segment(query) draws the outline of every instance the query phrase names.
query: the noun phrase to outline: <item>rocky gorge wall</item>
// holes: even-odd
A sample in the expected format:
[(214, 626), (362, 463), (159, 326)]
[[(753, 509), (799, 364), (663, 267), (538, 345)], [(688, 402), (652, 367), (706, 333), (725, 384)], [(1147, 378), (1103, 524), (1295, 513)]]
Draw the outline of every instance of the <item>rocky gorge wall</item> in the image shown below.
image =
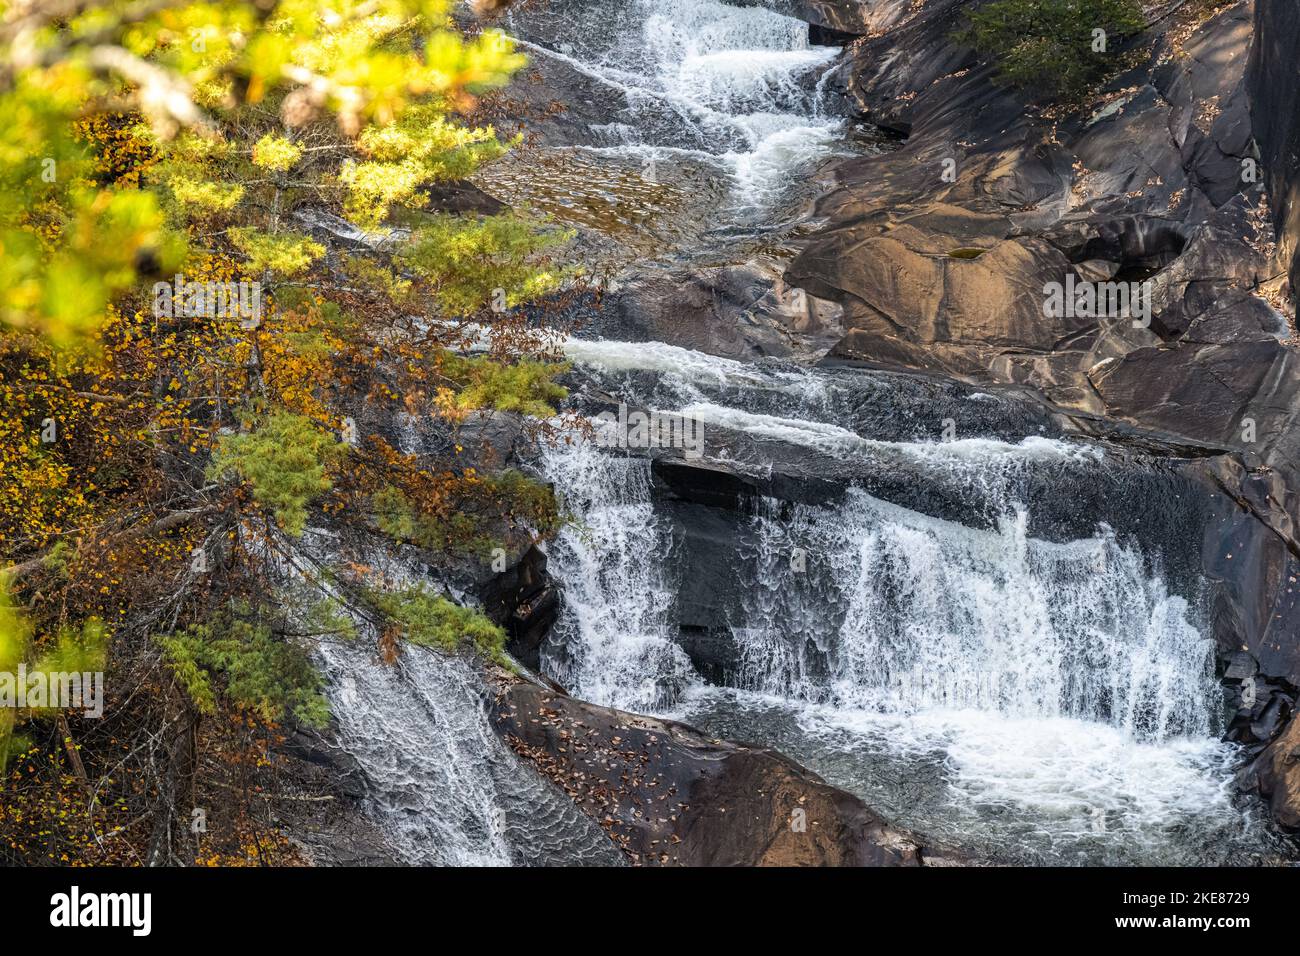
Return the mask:
[(1248, 71), (1248, 79), (1256, 137), (1270, 194), (1270, 203), (1283, 255), (1289, 259), (1292, 295), (1300, 288), (1300, 20), (1295, 5), (1284, 0), (1255, 0), (1255, 39)]
[[(600, 335), (648, 338), (739, 357), (789, 354), (789, 340), (835, 343), (827, 364), (859, 363), (1038, 396), (1064, 428), (1175, 462), (1180, 473), (1163, 498), (1120, 487), (1128, 504), (1098, 503), (1110, 486), (1080, 484), (1057, 492), (1059, 511), (1117, 519), (1132, 509), (1132, 525), (1153, 531), (1155, 512), (1172, 501), (1199, 501), (1197, 520), (1169, 515), (1170, 536), (1195, 538), (1196, 574), (1210, 585), (1212, 624), (1232, 712), (1226, 736), (1261, 753), (1240, 782), (1269, 799), (1278, 822), (1295, 826), (1294, 690), (1300, 683), (1300, 551), (1295, 525), (1300, 477), (1300, 379), (1285, 291), (1285, 228), (1280, 252), (1273, 224), (1274, 172), (1266, 160), (1264, 183), (1242, 175), (1262, 135), (1254, 90), (1277, 73), (1256, 73), (1254, 4), (1197, 0), (1155, 11), (1151, 31), (1131, 44), (1134, 62), (1093, 101), (1071, 113), (993, 84), (991, 70), (951, 38), (973, 0), (773, 0), (763, 3), (806, 18), (817, 42), (842, 42), (847, 50), (834, 83), (860, 119), (900, 138), (897, 148), (829, 161), (818, 173), (831, 181), (799, 254), (783, 275), (733, 267), (630, 284)], [(639, 859), (677, 862), (749, 859), (752, 834), (729, 833), (719, 844), (689, 820), (638, 816), (658, 779), (635, 775), (669, 732), (618, 712), (521, 684), (498, 700), (494, 725), (514, 750), (562, 787)], [(796, 503), (841, 493), (842, 478), (798, 449), (757, 488), (733, 472), (667, 458), (653, 461), (654, 498), (673, 514), (690, 553), (680, 622), (690, 662), (707, 676), (735, 665), (723, 598), (736, 575), (722, 557), (743, 540), (743, 505), (765, 497)], [(559, 598), (535, 553), (481, 596), (512, 631), (512, 651), (534, 668)], [(1126, 318), (1046, 317), (1042, 288), (1070, 274), (1093, 281), (1149, 279), (1155, 288), (1151, 326), (1137, 329)], [(877, 843), (835, 823), (843, 838), (812, 848), (821, 862), (873, 856)], [(585, 744), (618, 772), (592, 775), (571, 750), (579, 721), (597, 731)], [(774, 765), (749, 753), (731, 764), (764, 783)], [(872, 491), (907, 505), (908, 482), (880, 480)], [(1267, 120), (1289, 130), (1281, 106)], [(697, 742), (671, 741), (698, 755)], [(955, 498), (953, 520), (968, 519)], [(745, 460), (743, 440), (728, 449)]]

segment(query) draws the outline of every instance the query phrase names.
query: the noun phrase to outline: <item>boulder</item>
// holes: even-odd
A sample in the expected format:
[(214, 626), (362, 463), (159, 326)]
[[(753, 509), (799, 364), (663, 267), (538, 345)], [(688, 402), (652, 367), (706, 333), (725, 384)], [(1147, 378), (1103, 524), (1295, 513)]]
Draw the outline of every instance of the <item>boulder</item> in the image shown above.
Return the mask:
[(514, 750), (567, 792), (577, 805), (597, 822), (635, 864), (673, 866), (916, 866), (924, 864), (923, 849), (911, 835), (887, 825), (857, 798), (831, 786), (774, 750), (709, 738), (686, 725), (599, 707), (522, 681), (501, 687), (492, 706), (492, 724)]
[(507, 649), (524, 665), (534, 670), (540, 669), (540, 649), (557, 616), (559, 604), (559, 594), (547, 571), (545, 554), (535, 546), (530, 548), (502, 573), (491, 578), (481, 584), (478, 593), (484, 612), (494, 621), (506, 628), (508, 639)]
[(776, 260), (758, 257), (743, 262), (715, 267), (647, 269), (633, 277), (607, 301), (590, 326), (592, 332), (610, 332), (609, 337), (627, 340), (658, 340), (720, 356), (742, 359), (824, 352), (843, 334), (840, 306), (788, 285)]

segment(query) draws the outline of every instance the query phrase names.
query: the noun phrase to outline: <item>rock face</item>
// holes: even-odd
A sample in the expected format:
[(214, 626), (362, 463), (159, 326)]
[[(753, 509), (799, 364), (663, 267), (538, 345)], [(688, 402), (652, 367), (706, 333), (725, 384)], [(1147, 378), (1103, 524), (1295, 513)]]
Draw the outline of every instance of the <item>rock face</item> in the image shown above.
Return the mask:
[[(917, 8), (885, 0), (876, 8), (903, 11), (885, 32), (855, 42), (845, 87), (869, 120), (909, 134), (901, 152), (846, 162), (838, 171), (839, 189), (824, 199), (820, 211), (829, 221), (787, 272), (787, 281), (843, 305), (848, 333), (834, 352), (843, 357), (1033, 386), (1059, 405), (1258, 455), (1271, 467), (1288, 468), (1300, 458), (1300, 371), (1295, 352), (1278, 340), (1288, 334), (1288, 319), (1274, 308), (1284, 280), (1263, 185), (1245, 176), (1253, 131), (1246, 68), (1254, 32), (1253, 7), (1240, 2), (1203, 23), (1174, 21), (1167, 31), (1142, 41), (1148, 62), (1113, 81), (1096, 103), (1075, 115), (1057, 116), (994, 84), (988, 71), (949, 39), (967, 5), (959, 0), (935, 0)], [(1047, 283), (1065, 284), (1069, 275), (1090, 282), (1151, 280), (1150, 325), (1113, 313), (1099, 316), (1047, 314)]]
[(311, 864), (317, 866), (398, 866), (400, 856), (390, 843), (388, 835), (365, 813), (362, 802), (365, 791), (365, 773), (354, 757), (338, 745), (336, 726), (324, 733), (298, 727), (282, 744), (279, 752), (285, 760), (286, 780), (295, 798), (281, 802), (278, 812), (279, 821)]
[(1295, 539), (1296, 495), (1286, 489), (1278, 472), (1248, 470), (1230, 456), (1199, 462), (1192, 470), (1209, 486), (1218, 488), (1223, 495), (1214, 499), (1216, 515), (1205, 524), (1201, 551), (1204, 562), (1202, 574), (1217, 587), (1212, 612), (1216, 637), (1223, 655), (1246, 652), (1256, 664), (1261, 679), (1279, 681), (1283, 685), (1300, 686), (1300, 568)]
[(1270, 202), (1283, 254), (1289, 261), (1292, 289), (1300, 288), (1300, 74), (1300, 21), (1295, 16), (1295, 7), (1284, 0), (1256, 0), (1256, 35), (1248, 74), (1254, 124), (1265, 178), (1269, 186)]
[(492, 619), (506, 628), (511, 652), (524, 665), (535, 670), (540, 666), (539, 654), (541, 645), (555, 620), (558, 607), (558, 593), (547, 573), (545, 555), (535, 547), (530, 547), (518, 560), (504, 572), (481, 585), (478, 593), (485, 611)]
[(1243, 774), (1243, 788), (1257, 792), (1269, 801), (1272, 814), (1279, 824), (1293, 830), (1300, 830), (1300, 717), (1295, 717), (1281, 736), (1265, 750)]
[(881, 30), (897, 22), (906, 16), (906, 7), (897, 4), (881, 3), (876, 0), (792, 0), (786, 8), (790, 14), (804, 19), (818, 29), (846, 35), (864, 35)]
[(816, 298), (784, 283), (778, 263), (758, 257), (743, 263), (695, 269), (656, 270), (634, 278), (626, 288), (617, 293), (589, 326), (594, 332), (609, 327), (622, 340), (659, 340), (713, 354), (744, 360), (825, 351), (842, 335), (840, 306)]
[[(1186, 23), (1147, 40), (1149, 62), (1112, 82), (1104, 96), (1078, 115), (1055, 117), (992, 83), (989, 71), (950, 41), (966, 3), (937, 0), (906, 13), (888, 31), (857, 42), (846, 86), (867, 119), (910, 134), (900, 153), (846, 162), (838, 171), (840, 188), (821, 203), (829, 222), (786, 273), (789, 282), (844, 305), (848, 332), (835, 351), (843, 357), (1034, 386), (1059, 405), (1258, 454), (1276, 468), (1300, 459), (1300, 433), (1290, 425), (1300, 409), (1300, 371), (1294, 351), (1278, 342), (1288, 323), (1268, 302), (1282, 282), (1263, 185), (1242, 179), (1252, 133), (1245, 69), (1254, 28), (1250, 3), (1236, 4), (1202, 24)], [(1125, 315), (1048, 315), (1046, 284), (1065, 284), (1069, 275), (1091, 282), (1151, 280), (1151, 324), (1141, 328)]]
[(492, 723), (512, 748), (560, 786), (597, 822), (634, 862), (649, 865), (690, 866), (922, 866), (922, 849), (909, 835), (886, 825), (856, 797), (834, 788), (775, 751), (707, 738), (688, 726), (592, 705), (525, 682), (503, 687), (493, 706)]

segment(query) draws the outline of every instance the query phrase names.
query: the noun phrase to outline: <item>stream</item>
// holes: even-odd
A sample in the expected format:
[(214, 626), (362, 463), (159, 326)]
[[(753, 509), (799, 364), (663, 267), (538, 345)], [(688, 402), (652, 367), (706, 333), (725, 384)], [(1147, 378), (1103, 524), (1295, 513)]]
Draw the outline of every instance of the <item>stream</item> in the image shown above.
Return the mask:
[[(778, 748), (933, 844), (996, 861), (1067, 864), (1241, 864), (1275, 862), (1292, 852), (1233, 784), (1242, 754), (1222, 739), (1226, 715), (1192, 529), (1207, 519), (1200, 493), (1173, 462), (1061, 434), (1050, 417), (1028, 401), (932, 379), (818, 363), (819, 354), (744, 362), (662, 342), (622, 341), (604, 326), (604, 338), (570, 337), (572, 409), (592, 417), (613, 402), (692, 417), (705, 429), (702, 461), (581, 441), (546, 450), (539, 465), (574, 520), (548, 549), (551, 574), (564, 586), (564, 608), (541, 656), (545, 672), (584, 700), (681, 719), (714, 735)], [(807, 25), (767, 9), (701, 0), (559, 0), (512, 15), (509, 25), (549, 82), (562, 83), (575, 108), (548, 141), (485, 177), (484, 186), (582, 229), (586, 248), (632, 274), (665, 265), (737, 262), (758, 250), (775, 258), (798, 231), (823, 164), (838, 155), (888, 147), (845, 120), (827, 87), (836, 48), (809, 46)], [(759, 492), (727, 502), (685, 489), (734, 475)]]

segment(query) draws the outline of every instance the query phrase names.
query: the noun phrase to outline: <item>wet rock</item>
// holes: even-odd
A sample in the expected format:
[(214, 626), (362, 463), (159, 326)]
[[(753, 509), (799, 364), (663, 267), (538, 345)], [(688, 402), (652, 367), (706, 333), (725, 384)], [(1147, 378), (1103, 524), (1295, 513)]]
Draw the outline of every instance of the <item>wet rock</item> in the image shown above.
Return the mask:
[[(586, 74), (562, 53), (548, 52), (540, 46), (529, 45), (522, 51), (529, 56), (529, 66), (515, 76), (505, 93), (509, 101), (504, 120), (509, 121), (527, 120), (529, 143), (546, 146), (601, 145), (591, 129), (605, 124), (628, 107), (626, 92)], [(543, 38), (547, 45), (559, 50), (569, 46), (561, 36)]]
[(496, 575), (481, 585), (478, 593), (484, 610), (492, 620), (505, 627), (508, 635), (507, 650), (525, 666), (535, 670), (540, 668), (540, 649), (555, 620), (559, 606), (559, 592), (547, 572), (545, 554), (535, 547), (530, 547), (521, 557), (501, 574)]
[(842, 334), (841, 307), (786, 284), (776, 262), (756, 257), (743, 263), (709, 268), (655, 271), (637, 276), (607, 302), (592, 331), (609, 328), (617, 339), (661, 341), (738, 360), (826, 351)]
[(431, 212), (473, 216), (488, 216), (497, 215), (506, 211), (507, 206), (472, 183), (465, 181), (452, 181), (443, 183), (435, 183), (424, 188), (424, 192), (429, 197), (424, 209)]
[(1292, 710), (1294, 702), (1292, 698), (1285, 694), (1278, 692), (1272, 694), (1258, 715), (1250, 724), (1250, 730), (1255, 739), (1263, 741), (1273, 740), (1278, 734)]
[(278, 822), (311, 864), (317, 866), (392, 866), (398, 863), (401, 855), (390, 845), (388, 836), (364, 811), (362, 801), (367, 785), (365, 772), (357, 760), (339, 745), (336, 725), (320, 732), (304, 728), (296, 728), (278, 748), (285, 759), (285, 781), (289, 799), (276, 802)]
[(789, 0), (783, 11), (807, 21), (815, 28), (836, 35), (851, 37), (860, 36), (894, 25), (907, 16), (907, 5), (871, 0)]
[(1284, 260), (1289, 263), (1292, 291), (1300, 288), (1300, 124), (1300, 85), (1296, 81), (1297, 64), (1300, 60), (1300, 21), (1295, 16), (1295, 8), (1286, 0), (1255, 0), (1256, 39), (1250, 55), (1249, 78), (1254, 135), (1259, 145), (1262, 173), (1269, 186), (1270, 208), (1277, 226)]
[[(695, 669), (706, 682), (718, 686), (726, 686), (731, 683), (730, 677), (735, 672), (740, 653), (733, 629), (724, 625), (708, 627), (681, 626), (680, 643)], [(691, 589), (684, 589), (679, 597), (686, 617), (699, 617), (698, 601), (692, 602)]]
[(1269, 801), (1271, 813), (1280, 826), (1300, 831), (1300, 715), (1292, 719), (1285, 732), (1260, 755), (1242, 774), (1239, 783), (1248, 792), (1255, 792)]
[(1292, 532), (1297, 496), (1287, 491), (1279, 473), (1264, 469), (1252, 472), (1230, 457), (1203, 460), (1190, 468), (1219, 493), (1203, 526), (1201, 575), (1211, 584), (1210, 609), (1212, 626), (1221, 652), (1240, 670), (1240, 654), (1249, 655), (1262, 677), (1300, 686), (1300, 585), (1300, 551)]
[(711, 739), (683, 724), (644, 717), (575, 700), (527, 683), (516, 683), (501, 689), (492, 707), (492, 724), (517, 754), (530, 761), (574, 800), (634, 862), (645, 865), (688, 866), (915, 866), (923, 864), (923, 848), (908, 834), (889, 826), (855, 797), (833, 787), (773, 750)]
[(1192, 344), (1176, 349), (1144, 346), (1090, 370), (1089, 379), (1111, 415), (1165, 431), (1189, 435), (1227, 447), (1245, 446), (1240, 437), (1250, 417), (1255, 424), (1256, 443), (1272, 438), (1290, 444), (1300, 438), (1286, 432), (1284, 422), (1293, 412), (1287, 400), (1300, 397), (1300, 365), (1291, 351), (1277, 348), (1277, 342), (1259, 342), (1237, 345)]
[(1248, 678), (1253, 678), (1258, 670), (1257, 662), (1248, 654), (1244, 652), (1235, 652), (1228, 656), (1228, 661), (1224, 676), (1226, 680), (1243, 681)]
[(1295, 706), (1296, 696), (1293, 686), (1284, 680), (1272, 679), (1258, 673), (1256, 663), (1250, 654), (1238, 651), (1231, 655), (1223, 679), (1228, 710), (1232, 715), (1224, 738), (1251, 748), (1251, 754), (1257, 753), (1276, 738), (1285, 726)]

